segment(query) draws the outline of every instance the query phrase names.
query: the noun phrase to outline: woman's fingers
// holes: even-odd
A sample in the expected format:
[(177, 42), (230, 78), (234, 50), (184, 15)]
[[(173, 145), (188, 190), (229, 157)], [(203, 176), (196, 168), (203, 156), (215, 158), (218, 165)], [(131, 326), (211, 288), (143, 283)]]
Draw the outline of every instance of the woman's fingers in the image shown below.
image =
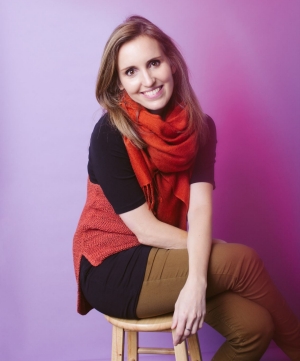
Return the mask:
[(191, 334), (195, 334), (198, 330), (200, 328), (199, 326), (201, 322), (201, 318), (200, 320), (198, 319), (197, 321), (193, 323), (191, 330)]
[(180, 293), (175, 305), (173, 320), (172, 325), (172, 329), (176, 331), (173, 334), (173, 340), (175, 346), (179, 344), (191, 334), (195, 334), (200, 327), (202, 327), (206, 310), (205, 287), (201, 287), (198, 289), (194, 287), (193, 283), (189, 283), (184, 286)]
[(204, 321), (205, 317), (205, 313), (204, 313), (201, 318), (198, 325), (198, 329), (202, 328), (203, 326)]
[(196, 316), (192, 318), (188, 317), (179, 317), (177, 324), (176, 330), (173, 337), (173, 341), (175, 346), (179, 344), (192, 334), (196, 333), (200, 327), (198, 326), (203, 324), (203, 317), (196, 317)]
[(189, 326), (185, 326), (188, 324), (188, 314), (185, 312), (181, 312), (177, 310), (177, 309), (175, 305), (175, 310), (177, 321), (177, 323), (175, 333), (173, 339), (174, 345), (176, 345), (182, 342), (190, 333), (191, 332), (186, 329)]
[(175, 332), (173, 338), (173, 342), (175, 346), (182, 342), (183, 341), (182, 337), (183, 338), (185, 330), (185, 323), (186, 323), (182, 317), (181, 316), (178, 320)]
[(175, 308), (173, 315), (171, 328), (172, 330), (176, 328), (177, 327), (178, 319), (178, 313), (176, 307)]

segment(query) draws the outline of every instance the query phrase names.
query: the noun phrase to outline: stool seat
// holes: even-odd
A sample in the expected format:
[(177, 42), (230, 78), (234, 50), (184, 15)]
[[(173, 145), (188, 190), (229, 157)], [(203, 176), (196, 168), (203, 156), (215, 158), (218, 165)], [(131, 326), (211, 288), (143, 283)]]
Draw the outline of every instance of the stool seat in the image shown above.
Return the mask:
[(116, 326), (130, 331), (153, 332), (157, 332), (165, 330), (170, 330), (171, 328), (173, 313), (164, 315), (150, 318), (142, 319), (121, 319), (108, 316), (104, 315), (108, 322)]
[(146, 354), (175, 355), (176, 361), (188, 361), (189, 356), (191, 361), (202, 361), (202, 357), (197, 334), (192, 335), (180, 344), (171, 348), (139, 347), (138, 338), (138, 332), (172, 332), (173, 335), (175, 331), (171, 330), (173, 314), (167, 314), (165, 315), (143, 319), (122, 319), (104, 315), (108, 322), (109, 322), (113, 325), (112, 340), (112, 361), (124, 361), (124, 334), (127, 333), (127, 349), (128, 361), (139, 361), (139, 354)]

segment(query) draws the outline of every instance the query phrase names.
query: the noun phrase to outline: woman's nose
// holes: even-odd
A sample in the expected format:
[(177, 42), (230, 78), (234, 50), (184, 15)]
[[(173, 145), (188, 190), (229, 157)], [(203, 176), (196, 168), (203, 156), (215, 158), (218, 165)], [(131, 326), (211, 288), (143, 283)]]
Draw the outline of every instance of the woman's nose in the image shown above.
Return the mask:
[(142, 72), (142, 85), (147, 86), (145, 87), (150, 87), (155, 83), (155, 79), (152, 75), (150, 71), (145, 70), (145, 71)]

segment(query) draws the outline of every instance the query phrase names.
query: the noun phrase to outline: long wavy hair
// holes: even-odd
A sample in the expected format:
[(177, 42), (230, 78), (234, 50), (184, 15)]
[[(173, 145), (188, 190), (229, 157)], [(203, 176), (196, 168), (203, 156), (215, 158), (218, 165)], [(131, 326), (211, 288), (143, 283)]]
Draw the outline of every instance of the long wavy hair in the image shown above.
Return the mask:
[(120, 103), (122, 92), (119, 87), (118, 66), (118, 56), (121, 46), (126, 43), (133, 40), (139, 36), (147, 36), (157, 41), (161, 47), (162, 50), (169, 60), (172, 67), (176, 69), (173, 75), (174, 81), (174, 87), (171, 101), (175, 104), (180, 104), (187, 109), (188, 123), (188, 132), (199, 132), (201, 138), (205, 139), (206, 127), (205, 119), (199, 103), (189, 81), (188, 69), (183, 57), (171, 38), (155, 25), (148, 20), (140, 16), (132, 16), (128, 18), (113, 31), (105, 46), (97, 79), (96, 90), (96, 97), (101, 106), (109, 113), (110, 120), (122, 134), (132, 141), (139, 148), (143, 148), (147, 146), (139, 135), (139, 131), (123, 109), (121, 108)]

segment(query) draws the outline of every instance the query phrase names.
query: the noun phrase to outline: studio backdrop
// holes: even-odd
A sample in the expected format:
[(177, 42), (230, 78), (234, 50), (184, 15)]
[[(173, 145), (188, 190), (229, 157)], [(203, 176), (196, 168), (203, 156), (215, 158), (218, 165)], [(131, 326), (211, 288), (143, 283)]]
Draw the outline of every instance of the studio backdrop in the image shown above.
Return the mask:
[[(0, 359), (7, 361), (61, 361), (108, 360), (110, 356), (111, 328), (100, 313), (93, 310), (86, 317), (76, 314), (76, 287), (72, 257), (72, 238), (86, 197), (87, 159), (90, 133), (102, 113), (94, 95), (96, 77), (104, 45), (112, 30), (129, 15), (139, 14), (154, 22), (175, 40), (188, 63), (192, 83), (204, 111), (216, 121), (218, 139), (216, 173), (216, 189), (214, 193), (214, 237), (245, 244), (255, 248), (264, 261), (276, 284), (299, 317), (300, 199), (300, 140), (300, 90), (299, 67), (300, 62), (299, 25), (300, 2), (296, 0), (200, 0), (168, 1), (111, 0), (11, 1), (0, 0), (1, 122), (0, 143), (1, 153), (1, 217), (0, 280), (1, 284)], [(223, 340), (218, 334), (206, 326), (200, 333), (203, 352), (215, 351)], [(160, 342), (159, 336), (148, 335), (153, 341)]]

